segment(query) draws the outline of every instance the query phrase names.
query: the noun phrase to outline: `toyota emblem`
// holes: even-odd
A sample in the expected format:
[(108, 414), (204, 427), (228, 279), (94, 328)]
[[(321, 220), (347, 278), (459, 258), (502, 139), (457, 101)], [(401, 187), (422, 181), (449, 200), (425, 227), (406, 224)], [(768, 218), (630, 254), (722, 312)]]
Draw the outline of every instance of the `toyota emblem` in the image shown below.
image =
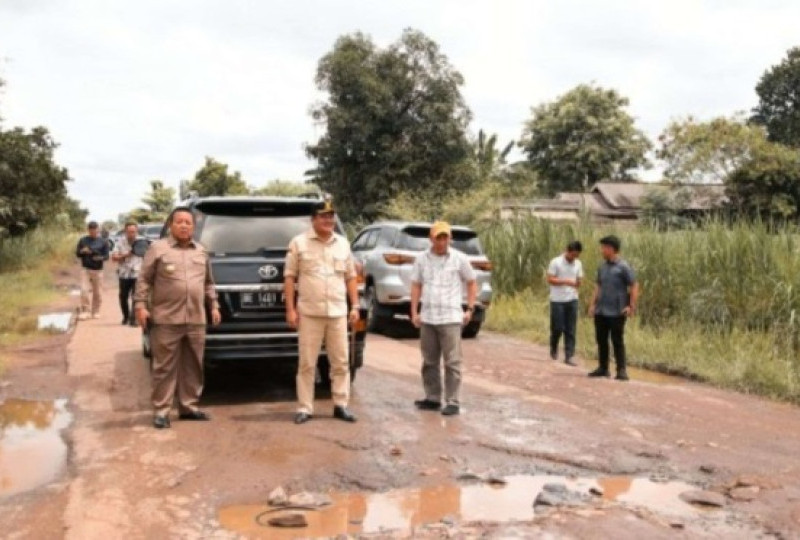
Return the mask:
[(279, 274), (279, 270), (276, 266), (272, 265), (266, 265), (259, 268), (258, 271), (259, 276), (264, 279), (272, 279), (276, 278)]

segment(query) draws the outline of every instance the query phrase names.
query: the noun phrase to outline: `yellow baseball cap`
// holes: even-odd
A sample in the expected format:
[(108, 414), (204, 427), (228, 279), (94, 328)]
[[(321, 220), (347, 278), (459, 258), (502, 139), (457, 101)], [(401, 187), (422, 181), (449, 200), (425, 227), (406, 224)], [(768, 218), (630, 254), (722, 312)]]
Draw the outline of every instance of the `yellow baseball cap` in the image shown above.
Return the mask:
[(442, 235), (452, 236), (452, 232), (450, 224), (444, 221), (437, 221), (432, 224), (430, 234), (432, 238), (436, 238)]

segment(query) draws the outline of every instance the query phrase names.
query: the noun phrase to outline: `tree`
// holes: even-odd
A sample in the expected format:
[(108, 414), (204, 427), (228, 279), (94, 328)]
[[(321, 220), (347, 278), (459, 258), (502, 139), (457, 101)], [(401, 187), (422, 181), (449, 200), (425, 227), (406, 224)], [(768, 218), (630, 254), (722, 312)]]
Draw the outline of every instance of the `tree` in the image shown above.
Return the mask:
[(796, 220), (800, 217), (800, 154), (796, 150), (780, 144), (771, 143), (765, 146), (730, 175), (727, 185), (727, 193), (733, 210), (755, 217), (760, 217), (765, 219)]
[(171, 210), (175, 204), (175, 189), (171, 187), (166, 187), (162, 180), (150, 180), (151, 192), (143, 197), (142, 201), (147, 206), (151, 213), (166, 216)]
[(20, 235), (49, 218), (53, 218), (62, 210), (62, 206), (67, 200), (67, 183), (70, 179), (66, 169), (56, 164), (54, 160), (54, 150), (58, 147), (45, 127), (36, 127), (29, 131), (18, 127), (7, 131), (0, 130), (0, 234)]
[(230, 174), (228, 172), (228, 165), (217, 161), (211, 157), (206, 157), (204, 166), (195, 174), (194, 178), (181, 186), (182, 191), (187, 191), (181, 195), (186, 195), (190, 191), (195, 191), (200, 197), (213, 196), (236, 195), (243, 195), (248, 194), (250, 190), (242, 178), (240, 172), (236, 171)]
[(419, 31), (405, 30), (398, 41), (384, 49), (378, 48), (368, 36), (358, 33), (339, 38), (331, 51), (320, 60), (316, 77), (317, 88), (327, 93), (327, 100), (313, 107), (311, 117), (325, 128), (325, 134), (306, 148), (307, 154), (318, 163), (312, 181), (335, 197), (338, 206), (347, 219), (358, 216), (369, 220), (377, 217), (382, 206), (402, 191), (423, 189), (445, 191), (468, 189), (474, 179), (461, 177), (450, 171), (469, 157), (469, 143), (465, 135), (470, 113), (460, 92), (464, 78), (451, 65), (436, 43)]
[(165, 220), (175, 203), (175, 189), (164, 185), (163, 181), (155, 179), (150, 181), (151, 191), (142, 198), (145, 207), (140, 207), (133, 210), (123, 219), (126, 221), (133, 221), (137, 223), (159, 222)]
[(742, 117), (718, 117), (706, 122), (701, 122), (690, 116), (684, 119), (671, 122), (659, 138), (660, 146), (656, 156), (666, 162), (664, 174), (667, 179), (680, 183), (724, 183), (730, 174), (748, 160), (766, 144), (766, 133), (762, 127), (746, 123)]
[(503, 170), (507, 163), (507, 159), (509, 154), (515, 145), (515, 141), (508, 142), (502, 149), (498, 149), (497, 144), (498, 138), (497, 134), (493, 134), (487, 137), (483, 129), (479, 129), (477, 138), (472, 146), (472, 157), (476, 162), (478, 169), (479, 182), (495, 181), (502, 174)]
[(663, 231), (688, 227), (692, 221), (680, 214), (687, 207), (691, 199), (691, 194), (685, 186), (674, 191), (666, 187), (660, 187), (651, 190), (643, 196), (641, 204), (642, 212), (642, 221), (647, 225), (657, 230)]
[(766, 128), (770, 141), (781, 143), (794, 147), (800, 147), (800, 47), (794, 47), (788, 51), (785, 59), (779, 64), (771, 67), (764, 73), (756, 87), (756, 92), (759, 98), (759, 105), (753, 109), (752, 121)]
[(252, 190), (252, 195), (287, 197), (298, 196), (306, 194), (319, 192), (319, 188), (312, 184), (306, 183), (301, 183), (288, 180), (275, 179), (269, 182), (264, 186)]
[(613, 90), (585, 84), (576, 87), (552, 102), (539, 105), (532, 110), (532, 118), (526, 122), (520, 145), (532, 166), (539, 174), (548, 192), (586, 190), (591, 184), (606, 180), (626, 181), (631, 179), (629, 170), (648, 165), (645, 155), (652, 145), (643, 133), (635, 127), (633, 118), (625, 111), (630, 101)]

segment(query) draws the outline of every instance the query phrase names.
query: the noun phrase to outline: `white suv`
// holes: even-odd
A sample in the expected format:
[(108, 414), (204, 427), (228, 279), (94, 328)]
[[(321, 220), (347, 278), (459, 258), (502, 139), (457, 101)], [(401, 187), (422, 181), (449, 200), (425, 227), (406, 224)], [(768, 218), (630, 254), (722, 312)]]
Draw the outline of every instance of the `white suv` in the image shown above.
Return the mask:
[[(430, 248), (430, 223), (396, 222), (373, 223), (359, 232), (351, 246), (354, 256), (361, 265), (364, 279), (363, 301), (368, 311), (368, 326), (371, 331), (380, 332), (395, 324), (407, 325), (410, 306), (411, 273), (415, 259), (422, 252)], [(476, 308), (471, 322), (464, 328), (463, 335), (468, 338), (476, 338), (485, 319), (486, 309), (492, 301), (491, 273), (492, 265), (484, 253), (477, 234), (471, 228), (454, 226), (452, 246), (467, 255), (477, 275), (478, 293)], [(466, 308), (466, 296), (463, 302)]]

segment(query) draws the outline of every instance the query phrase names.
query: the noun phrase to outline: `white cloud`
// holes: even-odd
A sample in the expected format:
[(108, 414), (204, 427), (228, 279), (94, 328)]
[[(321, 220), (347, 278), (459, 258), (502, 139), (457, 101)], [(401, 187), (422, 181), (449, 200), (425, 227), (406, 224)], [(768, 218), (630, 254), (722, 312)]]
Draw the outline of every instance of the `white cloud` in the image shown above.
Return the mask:
[(70, 191), (87, 205), (95, 218), (111, 217), (138, 204), (151, 178), (161, 178), (175, 186), (199, 167), (207, 154), (227, 162), (254, 185), (276, 177), (299, 179), (310, 166), (302, 146), (320, 134), (308, 115), (309, 105), (319, 97), (313, 83), (317, 59), (328, 51), (339, 35), (361, 29), (383, 45), (395, 40), (405, 26), (419, 28), (437, 41), (466, 79), (464, 94), (474, 113), (473, 128), (499, 132), (502, 141), (517, 138), (533, 104), (552, 99), (578, 83), (593, 81), (616, 88), (631, 98), (631, 110), (644, 130), (654, 138), (670, 118), (690, 114), (705, 117), (749, 109), (756, 102), (753, 88), (762, 71), (782, 58), (788, 48), (797, 44), (796, 21), (800, 20), (800, 4), (788, 0), (636, 2), (632, 0), (506, 1), (421, 0), (370, 2), (363, 0), (268, 2), (233, 0), (109, 2), (101, 0), (2, 0), (0, 14), (0, 74), (9, 84), (0, 103), (6, 124), (47, 125), (61, 145), (58, 156), (76, 178)]

